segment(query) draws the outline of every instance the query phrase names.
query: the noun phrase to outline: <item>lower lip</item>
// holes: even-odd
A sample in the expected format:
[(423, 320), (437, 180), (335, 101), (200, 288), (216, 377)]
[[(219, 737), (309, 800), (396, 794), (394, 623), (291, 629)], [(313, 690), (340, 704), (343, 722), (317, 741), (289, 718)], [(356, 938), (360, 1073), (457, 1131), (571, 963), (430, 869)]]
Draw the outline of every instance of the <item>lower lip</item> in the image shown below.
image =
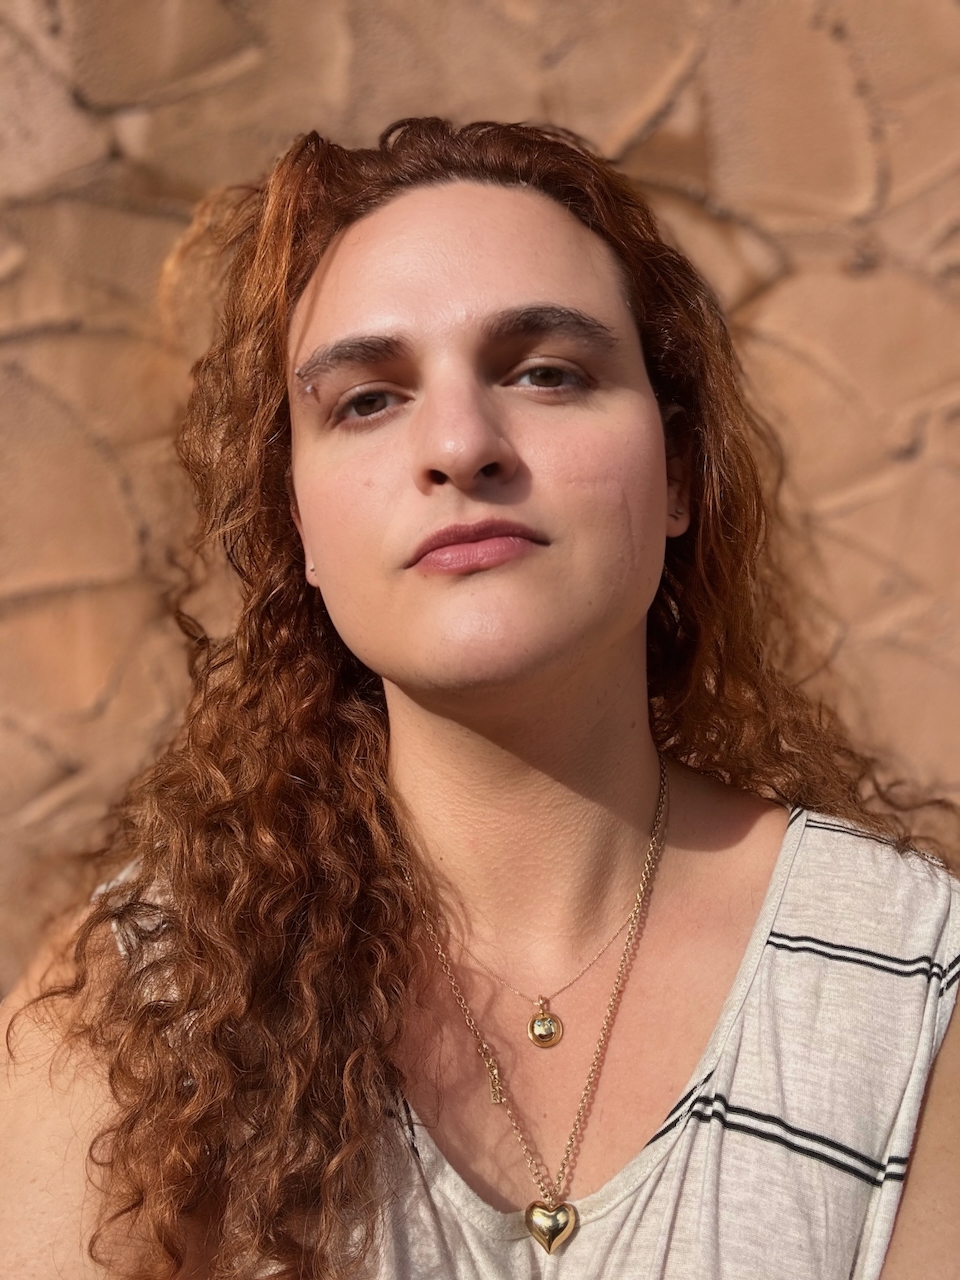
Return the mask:
[(425, 571), (455, 574), (469, 573), (493, 568), (525, 556), (535, 544), (526, 538), (515, 536), (500, 536), (472, 542), (452, 544), (437, 548), (425, 555), (414, 566)]

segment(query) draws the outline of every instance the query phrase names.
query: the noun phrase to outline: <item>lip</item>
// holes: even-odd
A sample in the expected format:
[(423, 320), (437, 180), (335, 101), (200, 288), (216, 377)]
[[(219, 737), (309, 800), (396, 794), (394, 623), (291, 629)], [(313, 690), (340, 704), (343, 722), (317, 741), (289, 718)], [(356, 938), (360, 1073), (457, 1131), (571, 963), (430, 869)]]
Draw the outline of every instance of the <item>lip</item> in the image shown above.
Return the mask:
[[(511, 539), (520, 550), (523, 542), (538, 545), (548, 545), (549, 539), (541, 533), (519, 522), (496, 519), (490, 519), (470, 524), (455, 524), (444, 527), (429, 535), (418, 546), (403, 568), (411, 568), (418, 564), (432, 553), (441, 549), (463, 546), (479, 542), (494, 541), (508, 546)], [(496, 556), (498, 562), (511, 557)], [(478, 560), (476, 567), (484, 567)]]

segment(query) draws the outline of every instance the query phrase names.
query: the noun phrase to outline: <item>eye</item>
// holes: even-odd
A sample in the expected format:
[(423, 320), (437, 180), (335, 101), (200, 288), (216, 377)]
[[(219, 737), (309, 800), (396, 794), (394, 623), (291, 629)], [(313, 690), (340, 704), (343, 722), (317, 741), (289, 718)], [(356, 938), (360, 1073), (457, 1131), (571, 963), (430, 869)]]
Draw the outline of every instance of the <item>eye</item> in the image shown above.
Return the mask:
[(587, 385), (585, 378), (574, 370), (563, 366), (546, 364), (528, 367), (516, 377), (515, 384), (526, 385), (545, 389), (582, 388)]
[(395, 393), (378, 389), (371, 389), (352, 396), (337, 408), (335, 416), (337, 420), (354, 420), (374, 417), (391, 407), (400, 397)]

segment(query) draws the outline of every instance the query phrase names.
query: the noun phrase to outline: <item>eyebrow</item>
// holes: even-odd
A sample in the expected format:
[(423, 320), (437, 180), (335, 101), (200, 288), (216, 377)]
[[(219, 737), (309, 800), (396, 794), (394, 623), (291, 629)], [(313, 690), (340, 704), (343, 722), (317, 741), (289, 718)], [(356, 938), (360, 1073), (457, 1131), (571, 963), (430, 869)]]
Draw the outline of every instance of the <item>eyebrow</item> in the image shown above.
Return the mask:
[(543, 304), (506, 310), (490, 318), (484, 326), (485, 336), (494, 341), (517, 337), (548, 335), (556, 334), (580, 339), (605, 349), (611, 349), (617, 345), (618, 339), (612, 330), (598, 319), (576, 309), (554, 304)]
[(302, 381), (306, 381), (344, 366), (377, 364), (409, 354), (409, 346), (402, 338), (385, 336), (359, 336), (340, 340), (329, 345), (317, 348), (304, 362), (295, 369), (295, 376)]
[[(615, 333), (603, 322), (577, 309), (555, 304), (543, 304), (508, 309), (488, 318), (482, 327), (486, 341), (504, 341), (512, 338), (559, 335), (577, 338), (603, 350), (612, 350), (619, 343)], [(346, 338), (316, 349), (294, 372), (298, 380), (305, 382), (345, 366), (370, 365), (398, 359), (410, 355), (410, 345), (403, 337), (384, 335), (363, 335)]]

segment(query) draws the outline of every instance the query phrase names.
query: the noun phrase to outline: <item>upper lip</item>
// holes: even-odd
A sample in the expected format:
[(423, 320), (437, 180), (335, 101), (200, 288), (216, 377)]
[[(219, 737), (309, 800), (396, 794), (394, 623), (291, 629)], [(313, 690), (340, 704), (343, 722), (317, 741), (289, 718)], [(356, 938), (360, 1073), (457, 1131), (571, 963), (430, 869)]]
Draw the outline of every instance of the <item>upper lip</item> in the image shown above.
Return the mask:
[(404, 567), (411, 567), (432, 551), (444, 546), (474, 542), (497, 537), (520, 537), (541, 545), (547, 545), (549, 541), (546, 536), (519, 522), (499, 519), (489, 519), (475, 523), (447, 525), (431, 534), (420, 543)]

